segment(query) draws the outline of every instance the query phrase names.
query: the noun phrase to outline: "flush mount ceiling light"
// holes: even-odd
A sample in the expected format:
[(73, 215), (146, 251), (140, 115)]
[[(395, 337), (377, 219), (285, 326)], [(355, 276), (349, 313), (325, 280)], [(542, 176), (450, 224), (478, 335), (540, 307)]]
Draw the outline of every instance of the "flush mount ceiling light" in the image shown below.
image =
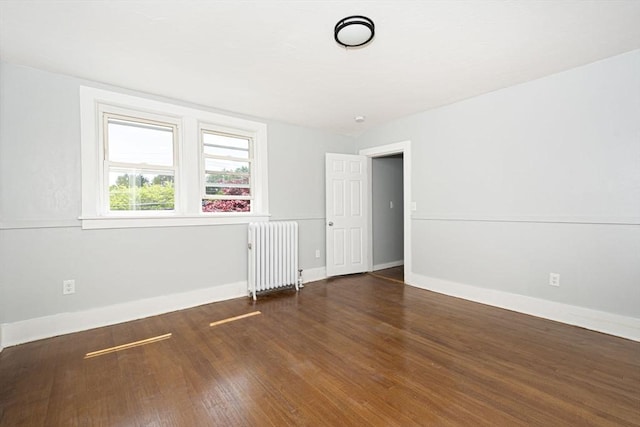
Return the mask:
[(337, 43), (345, 47), (356, 47), (363, 46), (370, 42), (373, 38), (375, 33), (373, 20), (363, 16), (349, 16), (339, 21), (334, 28), (334, 37)]

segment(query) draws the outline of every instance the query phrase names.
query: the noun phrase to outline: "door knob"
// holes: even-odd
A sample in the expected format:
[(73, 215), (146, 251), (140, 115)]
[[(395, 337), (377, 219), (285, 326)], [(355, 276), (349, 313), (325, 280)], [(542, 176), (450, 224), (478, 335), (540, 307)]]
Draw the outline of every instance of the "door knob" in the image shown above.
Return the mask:
[(328, 224), (329, 226), (333, 226), (334, 224), (331, 220)]

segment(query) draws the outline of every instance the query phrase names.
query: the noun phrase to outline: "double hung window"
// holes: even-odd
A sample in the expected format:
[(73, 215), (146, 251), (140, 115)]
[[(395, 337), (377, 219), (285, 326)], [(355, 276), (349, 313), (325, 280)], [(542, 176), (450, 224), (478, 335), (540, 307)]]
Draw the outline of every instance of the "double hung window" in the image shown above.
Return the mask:
[(268, 219), (267, 174), (267, 129), (265, 124), (197, 109), (82, 86), (80, 94), (81, 110), (82, 186), (82, 228), (138, 227), (243, 223)]

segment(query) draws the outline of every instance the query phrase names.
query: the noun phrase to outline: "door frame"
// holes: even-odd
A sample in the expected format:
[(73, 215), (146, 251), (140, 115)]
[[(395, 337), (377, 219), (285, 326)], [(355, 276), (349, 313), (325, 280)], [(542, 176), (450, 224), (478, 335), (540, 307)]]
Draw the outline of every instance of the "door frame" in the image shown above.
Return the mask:
[(411, 167), (412, 163), (411, 152), (411, 141), (407, 140), (401, 142), (361, 149), (358, 154), (366, 156), (368, 164), (368, 177), (369, 205), (368, 220), (369, 234), (367, 252), (368, 264), (368, 271), (373, 271), (373, 241), (372, 214), (373, 210), (372, 201), (372, 193), (373, 189), (372, 184), (372, 159), (395, 154), (403, 154), (403, 223), (404, 231), (403, 240), (404, 262), (404, 282), (408, 284), (412, 283), (411, 225), (411, 217), (413, 205), (411, 195)]

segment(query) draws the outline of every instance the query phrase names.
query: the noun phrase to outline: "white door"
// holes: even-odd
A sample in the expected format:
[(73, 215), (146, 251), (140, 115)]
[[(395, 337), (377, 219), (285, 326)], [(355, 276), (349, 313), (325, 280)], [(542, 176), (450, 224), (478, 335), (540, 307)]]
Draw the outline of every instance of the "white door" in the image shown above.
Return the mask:
[(367, 162), (367, 156), (326, 153), (326, 262), (327, 276), (334, 276), (363, 272), (368, 270), (368, 241), (369, 237), (368, 222), (369, 196)]

